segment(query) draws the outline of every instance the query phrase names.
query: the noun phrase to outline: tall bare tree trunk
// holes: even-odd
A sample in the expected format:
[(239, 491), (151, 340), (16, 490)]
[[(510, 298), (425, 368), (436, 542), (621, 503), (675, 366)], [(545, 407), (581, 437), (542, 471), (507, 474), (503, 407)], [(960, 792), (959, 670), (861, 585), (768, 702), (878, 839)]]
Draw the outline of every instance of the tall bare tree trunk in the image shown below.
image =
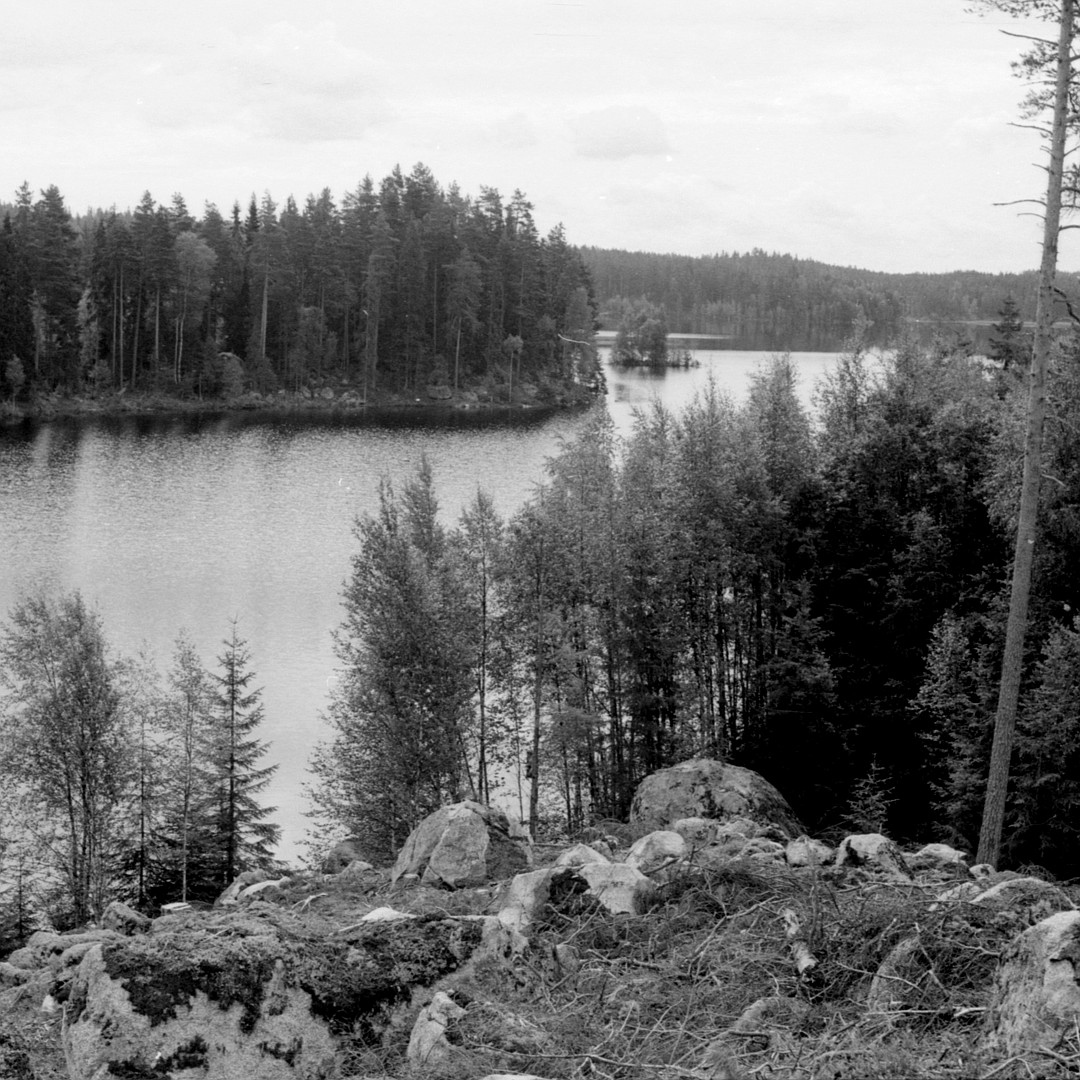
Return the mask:
[(1075, 0), (1062, 0), (1058, 43), (1055, 94), (1034, 342), (1030, 375), (1023, 476), (1013, 568), (1011, 594), (990, 765), (977, 856), (978, 862), (996, 865), (999, 860), (1012, 748), (1014, 740), (1035, 544), (1041, 473), (1042, 441), (1046, 404), (1045, 385), (1048, 360), (1053, 344), (1054, 294), (1061, 212)]

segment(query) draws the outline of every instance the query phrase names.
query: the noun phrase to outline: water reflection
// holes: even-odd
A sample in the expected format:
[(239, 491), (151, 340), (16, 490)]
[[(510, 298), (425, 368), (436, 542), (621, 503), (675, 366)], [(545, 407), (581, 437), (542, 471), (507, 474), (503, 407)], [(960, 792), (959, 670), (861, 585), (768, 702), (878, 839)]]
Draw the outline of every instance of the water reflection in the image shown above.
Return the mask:
[[(284, 857), (295, 858), (305, 830), (303, 790), (309, 753), (323, 731), (320, 715), (334, 670), (330, 631), (341, 621), (340, 592), (356, 547), (353, 526), (358, 515), (376, 510), (380, 477), (401, 487), (425, 454), (432, 460), (444, 521), (454, 523), (480, 487), (489, 492), (499, 513), (509, 516), (530, 496), (550, 457), (587, 422), (586, 412), (439, 409), (352, 413), (269, 414), (257, 412), (134, 417), (97, 417), (32, 424), (0, 432), (0, 547), (6, 566), (0, 581), (0, 614), (7, 614), (22, 594), (37, 588), (78, 589), (100, 609), (111, 642), (126, 654), (147, 646), (165, 671), (177, 632), (186, 627), (205, 662), (212, 665), (234, 615), (251, 646), (253, 666), (264, 689), (265, 731), (280, 769), (267, 795), (285, 832)], [(739, 395), (762, 355), (703, 352), (699, 369), (609, 373), (609, 408), (617, 431), (630, 431), (634, 410), (655, 398), (678, 410), (713, 376), (721, 388)], [(798, 360), (809, 372), (826, 363), (818, 355)]]

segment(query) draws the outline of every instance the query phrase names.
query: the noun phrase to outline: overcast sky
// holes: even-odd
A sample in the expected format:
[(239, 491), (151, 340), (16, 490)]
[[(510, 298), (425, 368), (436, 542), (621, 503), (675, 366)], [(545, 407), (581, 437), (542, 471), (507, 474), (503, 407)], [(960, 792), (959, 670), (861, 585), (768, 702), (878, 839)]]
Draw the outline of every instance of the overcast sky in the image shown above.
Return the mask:
[[(999, 32), (1011, 22), (969, 14), (972, 0), (386, 0), (185, 0), (35, 0), (7, 6), (0, 35), (0, 199), (9, 200), (24, 178), (34, 190), (56, 183), (73, 212), (92, 206), (134, 207), (145, 190), (164, 203), (178, 190), (197, 214), (209, 199), (223, 211), (267, 189), (278, 202), (329, 187), (338, 201), (369, 172), (377, 182), (394, 167), (424, 162), (444, 186), (455, 180), (468, 195), (483, 185), (527, 193), (542, 233), (561, 221), (571, 243), (694, 254), (763, 248), (834, 263), (887, 271), (1020, 270), (1038, 265), (1039, 222), (993, 204), (1040, 194), (1038, 136), (1010, 126), (1025, 88), (1009, 71), (1023, 44)], [(1063, 265), (1075, 266), (1067, 244)]]

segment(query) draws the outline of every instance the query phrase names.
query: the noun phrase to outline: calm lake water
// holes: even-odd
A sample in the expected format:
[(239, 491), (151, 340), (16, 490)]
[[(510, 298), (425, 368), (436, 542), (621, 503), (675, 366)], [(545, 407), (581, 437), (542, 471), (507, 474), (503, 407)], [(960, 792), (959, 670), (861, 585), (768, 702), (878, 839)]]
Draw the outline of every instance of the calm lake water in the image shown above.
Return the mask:
[[(257, 415), (151, 418), (83, 418), (0, 431), (0, 618), (30, 590), (79, 590), (100, 611), (111, 645), (126, 654), (146, 648), (165, 672), (178, 631), (186, 628), (208, 666), (213, 666), (234, 615), (249, 645), (266, 715), (262, 736), (273, 744), (267, 758), (280, 766), (265, 799), (283, 830), (282, 858), (298, 858), (308, 823), (302, 787), (311, 748), (324, 735), (320, 716), (334, 669), (330, 632), (341, 620), (340, 593), (356, 543), (351, 531), (355, 517), (376, 507), (379, 478), (405, 481), (426, 452), (433, 465), (444, 521), (453, 522), (482, 486), (504, 516), (513, 513), (529, 496), (561, 440), (574, 437), (585, 415), (534, 411), (333, 417), (322, 413), (286, 418)], [(630, 430), (633, 410), (656, 398), (677, 411), (713, 376), (720, 388), (739, 398), (766, 354), (700, 351), (698, 369), (609, 371), (608, 407), (618, 431)], [(801, 397), (809, 404), (813, 382), (834, 362), (836, 354), (793, 354), (802, 376)]]

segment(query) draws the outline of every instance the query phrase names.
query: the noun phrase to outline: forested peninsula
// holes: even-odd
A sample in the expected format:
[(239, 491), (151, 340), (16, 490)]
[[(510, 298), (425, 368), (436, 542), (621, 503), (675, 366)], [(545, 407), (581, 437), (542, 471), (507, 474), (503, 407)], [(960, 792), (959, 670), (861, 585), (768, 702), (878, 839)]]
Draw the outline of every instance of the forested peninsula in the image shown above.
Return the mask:
[(442, 187), (420, 163), (406, 176), (397, 167), (377, 185), (368, 175), (337, 204), (329, 189), (307, 197), (302, 209), (291, 196), (279, 207), (268, 193), (225, 216), (211, 203), (197, 219), (179, 194), (160, 204), (147, 191), (133, 211), (95, 210), (73, 217), (55, 185), (34, 194), (24, 182), (12, 206), (0, 207), (0, 395), (9, 414), (47, 413), (79, 399), (85, 407), (123, 407), (137, 396), (143, 404), (260, 405), (279, 403), (395, 404), (438, 401), (564, 404), (589, 400), (596, 387), (595, 311), (584, 261), (558, 226), (542, 238), (532, 218), (533, 207), (519, 190), (506, 202), (496, 189), (484, 187), (476, 198)]

